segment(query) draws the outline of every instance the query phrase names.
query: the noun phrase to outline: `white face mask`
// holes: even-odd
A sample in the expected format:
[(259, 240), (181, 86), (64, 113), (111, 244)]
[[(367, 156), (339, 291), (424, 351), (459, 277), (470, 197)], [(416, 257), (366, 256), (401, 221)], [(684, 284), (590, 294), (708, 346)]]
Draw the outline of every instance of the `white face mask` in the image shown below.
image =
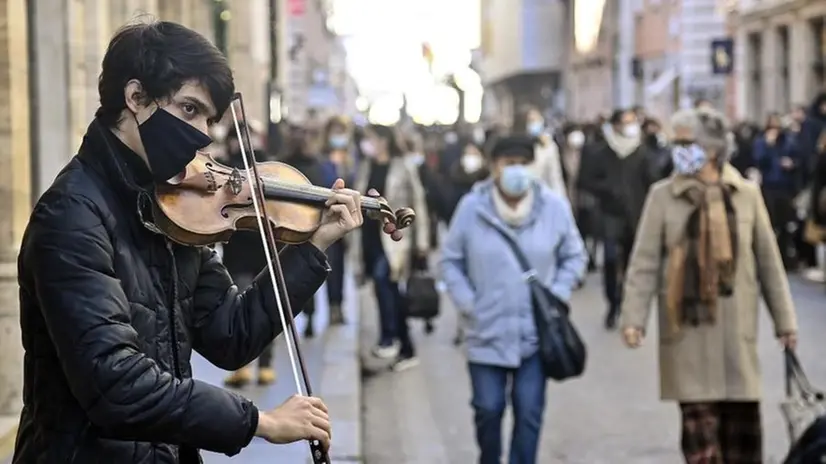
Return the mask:
[(422, 153), (414, 152), (412, 153), (411, 153), (407, 156), (407, 160), (414, 166), (419, 166), (423, 164), (425, 160), (425, 157)]
[(373, 143), (369, 140), (365, 139), (360, 142), (360, 147), (363, 154), (367, 157), (371, 158), (375, 157), (376, 153), (375, 147)]
[(585, 141), (585, 135), (580, 131), (572, 131), (568, 136), (568, 144), (575, 148), (579, 148), (583, 146)]
[(483, 161), (481, 156), (475, 153), (466, 153), (461, 157), (460, 161), (462, 168), (467, 174), (471, 174), (476, 172), (480, 170), (483, 165)]
[(473, 130), (473, 142), (479, 145), (483, 145), (485, 141), (485, 132), (483, 128), (479, 127), (478, 127)]
[(628, 138), (635, 138), (639, 136), (641, 130), (639, 125), (635, 124), (629, 124), (624, 126), (623, 131), (623, 135)]

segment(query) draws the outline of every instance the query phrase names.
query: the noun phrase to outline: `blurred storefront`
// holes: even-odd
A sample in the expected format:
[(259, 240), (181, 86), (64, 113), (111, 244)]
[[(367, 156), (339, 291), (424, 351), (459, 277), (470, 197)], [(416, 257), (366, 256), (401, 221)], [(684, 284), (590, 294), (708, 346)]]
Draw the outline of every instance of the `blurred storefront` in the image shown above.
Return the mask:
[(568, 22), (571, 26), (566, 36), (568, 66), (565, 78), (567, 97), (566, 102), (568, 116), (575, 120), (591, 120), (600, 114), (607, 114), (615, 107), (615, 68), (615, 55), (618, 49), (617, 39), (618, 21), (618, 3), (604, 0), (585, 2), (581, 0), (570, 0), (566, 13)]
[(732, 88), (736, 91), (729, 96), (734, 101), (729, 103), (737, 117), (761, 122), (769, 111), (785, 111), (798, 104), (808, 104), (816, 92), (826, 90), (826, 3), (822, 0), (779, 0), (771, 2), (763, 2), (752, 0), (742, 0), (732, 4), (730, 23), (734, 35), (735, 57), (735, 69)]
[(549, 1), (531, 0), (481, 0), (481, 28), (482, 32), (479, 68), (485, 90), (483, 117), (488, 122), (512, 125), (517, 112), (526, 105), (534, 105), (547, 112), (562, 110), (564, 105), (562, 75), (565, 65), (565, 3), (560, 0)]

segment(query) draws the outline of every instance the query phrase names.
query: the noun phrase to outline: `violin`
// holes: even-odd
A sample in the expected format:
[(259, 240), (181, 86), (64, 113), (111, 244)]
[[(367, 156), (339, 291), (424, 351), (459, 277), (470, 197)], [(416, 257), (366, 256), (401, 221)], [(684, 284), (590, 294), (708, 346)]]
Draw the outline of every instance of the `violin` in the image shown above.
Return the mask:
[[(318, 227), (325, 203), (333, 193), (331, 189), (312, 185), (300, 171), (290, 165), (275, 161), (254, 163), (258, 175), (249, 176), (241, 170), (227, 166), (217, 161), (209, 153), (199, 152), (175, 184), (168, 183), (156, 186), (153, 216), (156, 225), (172, 240), (185, 245), (209, 245), (227, 241), (236, 230), (258, 231), (257, 215), (253, 197), (259, 185), (264, 195), (263, 208), (277, 243), (298, 244), (308, 241)], [(361, 203), (362, 212), (366, 217), (393, 224), (397, 230), (405, 229), (415, 221), (415, 212), (409, 208), (401, 208), (394, 212), (383, 197), (362, 196)]]
[[(242, 96), (236, 92), (229, 106), (240, 146), (244, 169), (231, 168), (218, 162), (208, 154), (199, 152), (176, 182), (156, 186), (153, 213), (154, 225), (171, 240), (186, 245), (206, 245), (227, 241), (236, 230), (257, 230), (261, 238), (281, 325), (284, 329), (285, 342), (298, 395), (312, 396), (313, 392), (306, 364), (300, 348), (299, 340), (276, 243), (298, 244), (309, 240), (319, 226), (326, 202), (333, 194), (332, 189), (315, 186), (298, 170), (282, 162), (256, 162), (251, 145), (249, 128), (241, 129), (240, 122), (246, 119)], [(394, 212), (383, 198), (378, 196), (362, 196), (361, 201), (362, 212), (368, 217), (383, 220), (386, 232), (391, 225), (400, 231), (414, 222), (415, 214), (411, 208), (402, 208)], [(330, 458), (318, 440), (309, 440), (310, 455), (314, 464), (330, 464)]]

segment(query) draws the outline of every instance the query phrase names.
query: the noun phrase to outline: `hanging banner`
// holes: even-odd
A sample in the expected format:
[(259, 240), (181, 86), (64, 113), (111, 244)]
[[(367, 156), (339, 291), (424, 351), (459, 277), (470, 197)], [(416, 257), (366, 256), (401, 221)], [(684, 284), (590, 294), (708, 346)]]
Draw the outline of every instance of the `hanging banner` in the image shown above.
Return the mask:
[(711, 55), (712, 73), (716, 75), (729, 75), (733, 72), (734, 64), (734, 57), (733, 40), (730, 38), (726, 38), (722, 39), (716, 39), (711, 41)]

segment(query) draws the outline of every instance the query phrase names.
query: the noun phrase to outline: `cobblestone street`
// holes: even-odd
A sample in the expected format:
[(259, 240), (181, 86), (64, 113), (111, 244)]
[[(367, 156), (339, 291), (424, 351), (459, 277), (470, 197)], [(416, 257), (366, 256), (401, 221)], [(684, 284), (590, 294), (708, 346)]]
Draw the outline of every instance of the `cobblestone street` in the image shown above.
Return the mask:
[[(589, 345), (589, 365), (584, 378), (550, 386), (539, 463), (614, 464), (621, 462), (640, 464), (680, 464), (682, 460), (678, 452), (679, 422), (675, 405), (659, 402), (655, 339), (653, 333), (644, 347), (636, 351), (625, 349), (616, 333), (608, 333), (602, 328), (603, 304), (600, 278), (592, 275), (585, 288), (576, 293), (573, 302), (575, 322)], [(384, 371), (380, 362), (365, 355), (366, 379), (363, 388), (365, 412), (365, 462), (369, 464), (473, 464), (476, 458), (467, 370), (461, 351), (452, 345), (455, 328), (455, 313), (443, 298), (443, 313), (433, 334), (426, 336), (419, 322), (413, 329), (422, 363), (419, 367), (399, 373)], [(761, 323), (760, 352), (763, 368), (765, 400), (763, 404), (767, 464), (780, 462), (788, 446), (785, 427), (777, 406), (783, 395), (782, 355), (771, 334), (771, 324), (766, 312)], [(826, 320), (823, 287), (793, 279), (792, 287), (801, 329), (800, 357), (815, 386), (826, 386), (826, 362), (819, 343)], [(376, 315), (370, 299), (365, 297), (362, 316), (364, 353), (376, 339)]]

